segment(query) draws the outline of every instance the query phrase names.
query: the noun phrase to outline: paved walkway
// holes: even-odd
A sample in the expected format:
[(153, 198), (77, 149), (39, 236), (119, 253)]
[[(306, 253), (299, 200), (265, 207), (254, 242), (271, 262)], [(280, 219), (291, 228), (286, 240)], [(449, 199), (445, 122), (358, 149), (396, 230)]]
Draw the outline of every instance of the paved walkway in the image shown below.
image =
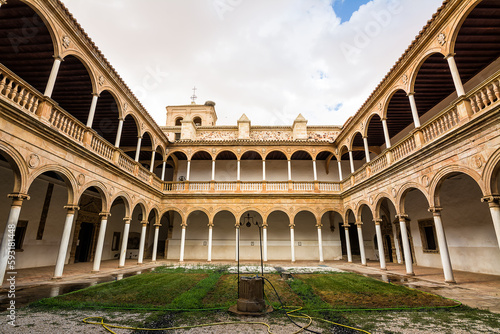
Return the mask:
[[(401, 264), (388, 263), (386, 271), (380, 270), (378, 262), (369, 260), (366, 267), (358, 263), (349, 263), (345, 261), (325, 261), (322, 265), (338, 268), (347, 271), (355, 272), (382, 280), (389, 281), (458, 300), (468, 306), (486, 309), (496, 313), (500, 313), (500, 276), (474, 273), (454, 270), (456, 284), (444, 283), (444, 279), (442, 269), (426, 267), (414, 266), (415, 276), (405, 276), (405, 266)], [(153, 263), (146, 260), (145, 264), (138, 265), (136, 260), (127, 260), (125, 268), (118, 268), (118, 260), (110, 260), (101, 262), (101, 269), (99, 273), (91, 273), (92, 267), (92, 262), (65, 265), (63, 279), (52, 280), (54, 266), (23, 269), (17, 270), (16, 281), (16, 290), (41, 285), (52, 284), (71, 283), (105, 276), (122, 274), (146, 270), (157, 266), (178, 264), (178, 261), (169, 261), (163, 260)], [(287, 261), (268, 261), (265, 266), (299, 267), (304, 266), (318, 266), (319, 262), (307, 261), (298, 261), (293, 264)], [(234, 265), (236, 262), (222, 261), (215, 261), (211, 264), (227, 264)], [(0, 294), (4, 294), (8, 285), (5, 283), (0, 290)], [(260, 265), (258, 262), (241, 261), (241, 264), (249, 264)], [(199, 261), (186, 261), (185, 264), (199, 264)]]

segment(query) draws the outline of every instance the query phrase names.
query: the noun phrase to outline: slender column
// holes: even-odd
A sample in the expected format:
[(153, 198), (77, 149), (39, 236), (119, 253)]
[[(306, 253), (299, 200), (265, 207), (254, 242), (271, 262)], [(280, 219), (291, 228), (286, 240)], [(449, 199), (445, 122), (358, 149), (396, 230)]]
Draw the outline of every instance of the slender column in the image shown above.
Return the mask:
[(380, 121), (382, 121), (383, 130), (386, 144), (386, 148), (390, 148), (391, 147), (391, 143), (388, 129), (387, 122), (386, 118), (384, 118)]
[(415, 100), (414, 93), (415, 92), (412, 92), (408, 94), (408, 95), (410, 103), (415, 128), (417, 128), (421, 126), (419, 118), (418, 111)]
[(453, 80), (456, 90), (457, 94), (459, 97), (465, 95), (465, 93), (461, 79), (458, 70), (454, 57), (454, 54), (450, 54), (445, 57), (445, 58), (448, 62), (449, 67), (452, 75)]
[(351, 174), (355, 172), (354, 164), (353, 160), (353, 156), (352, 151), (349, 151), (349, 156), (350, 164)]
[(438, 245), (439, 251), (441, 258), (445, 280), (445, 282), (451, 283), (455, 283), (452, 267), (447, 244), (446, 237), (441, 218), (441, 213), (442, 208), (438, 207), (432, 207), (428, 209), (433, 215), (436, 232), (437, 237), (438, 241)]
[(92, 272), (97, 273), (95, 272), (99, 272), (104, 242), (108, 217), (111, 215), (109, 212), (103, 212), (99, 214), (101, 216), (100, 227), (94, 258), (93, 268)]
[(400, 245), (398, 236), (395, 225), (393, 225), (393, 235), (395, 247), (396, 252), (396, 256), (398, 264), (402, 264), (402, 258), (400, 250)]
[(240, 224), (237, 222), (235, 225), (235, 261), (238, 261), (239, 255), (239, 240)]
[(71, 231), (74, 219), (75, 213), (80, 207), (69, 205), (64, 207), (67, 211), (63, 232), (59, 249), (54, 273), (54, 278), (61, 278), (63, 273), (64, 266), (66, 259), (67, 251), (71, 234)]
[(154, 151), (152, 151), (152, 154), (150, 168), (150, 173), (153, 173), (154, 167), (155, 158), (156, 152)]
[(185, 242), (185, 237), (187, 224), (184, 222), (180, 224), (182, 228), (181, 233), (181, 240), (180, 251), (180, 255), (179, 262), (184, 262), (184, 258)]
[(263, 235), (263, 261), (268, 261), (268, 257), (267, 240), (267, 226), (268, 226), (267, 222), (264, 222), (262, 227)]
[(263, 163), (262, 166), (262, 171), (263, 181), (267, 180), (266, 179), (266, 162), (263, 158), (262, 163)]
[(191, 164), (191, 160), (188, 160), (187, 163), (187, 168), (186, 181), (189, 181), (190, 179), (190, 174)]
[(157, 259), (157, 255), (158, 241), (160, 224), (155, 224), (154, 227), (155, 227), (155, 231), (153, 245), (152, 262), (154, 262), (155, 263)]
[(500, 196), (496, 195), (492, 195), (490, 196), (485, 197), (481, 198), (482, 202), (487, 202), (489, 206), (493, 222), (495, 232), (496, 232), (497, 241), (500, 248)]
[(44, 96), (46, 96), (50, 98), (53, 92), (53, 91), (60, 66), (60, 65), (63, 60), (62, 58), (58, 57), (54, 57), (53, 67), (52, 67), (51, 71), (46, 87), (44, 94)]
[(350, 242), (349, 229), (349, 224), (344, 224), (345, 233), (346, 247), (348, 259), (349, 264), (350, 263), (352, 263), (352, 254)]
[(409, 243), (406, 225), (406, 221), (408, 217), (409, 216), (401, 214), (403, 215), (398, 215), (395, 217), (399, 218), (401, 232), (401, 236), (403, 245), (404, 256), (404, 260), (406, 267), (406, 274), (410, 275), (414, 275), (413, 268), (411, 253), (410, 245)]
[(237, 161), (237, 181), (240, 181), (241, 179), (241, 161), (239, 158)]
[(145, 245), (145, 241), (147, 229), (148, 222), (149, 221), (145, 220), (141, 222), (142, 226), (141, 232), (139, 249), (138, 260), (137, 264), (143, 264), (144, 252)]
[(367, 163), (370, 162), (370, 156), (368, 144), (367, 137), (363, 137), (363, 140), (365, 152), (366, 161)]
[(123, 129), (124, 119), (122, 118), (120, 118), (119, 121), (118, 129), (115, 141), (115, 147), (118, 148), (120, 147), (121, 138)]
[(140, 151), (141, 146), (142, 136), (139, 136), (138, 139), (136, 151), (135, 160), (137, 162), (139, 161), (139, 157)]
[(212, 160), (212, 179), (210, 180), (215, 181), (215, 172), (216, 164), (216, 160)]
[(322, 233), (321, 229), (323, 225), (321, 223), (321, 218), (318, 218), (317, 225), (316, 223), (318, 234), (318, 240), (319, 256), (319, 260), (320, 262), (324, 262), (323, 252)]
[(317, 181), (318, 180), (317, 175), (317, 173), (316, 160), (313, 160), (313, 173), (314, 181)]
[[(15, 248), (15, 244), (14, 239), (16, 227), (18, 222), (22, 206), (23, 200), (29, 200), (29, 195), (25, 194), (18, 193), (8, 194), (8, 198), (12, 198), (12, 202), (10, 211), (7, 222), (2, 239), (1, 247), (0, 252), (0, 285), (2, 284), (7, 267), (9, 255), (14, 252)], [(14, 266), (9, 266), (9, 271), (15, 270)]]
[(99, 95), (95, 93), (91, 94), (93, 95), (91, 104), (88, 117), (86, 126), (90, 128), (92, 128), (92, 126), (95, 114), (97, 103)]
[(162, 165), (161, 180), (161, 181), (165, 181), (165, 177), (166, 165), (166, 161), (163, 161)]
[(377, 239), (377, 243), (379, 255), (380, 268), (383, 270), (387, 270), (386, 265), (382, 236), (381, 227), (380, 225), (382, 221), (382, 219), (374, 219), (375, 226)]
[(295, 257), (294, 240), (294, 223), (290, 223), (290, 233), (291, 251), (291, 261), (294, 262), (295, 262)]
[(336, 161), (338, 162), (339, 179), (339, 181), (342, 181), (343, 180), (342, 171), (341, 160)]
[(123, 219), (125, 223), (124, 225), (124, 229), (121, 247), (119, 262), (119, 268), (123, 268), (125, 265), (126, 254), (128, 241), (130, 226), (131, 219), (132, 218), (128, 217), (123, 218)]
[(288, 160), (288, 180), (291, 181), (292, 181), (292, 173), (291, 164), (291, 160)]
[(362, 221), (359, 221), (355, 223), (357, 227), (358, 238), (360, 250), (361, 260), (362, 265), (366, 265), (366, 257), (365, 252), (363, 235), (362, 230)]
[(208, 227), (209, 227), (208, 244), (208, 256), (207, 261), (210, 262), (212, 261), (212, 234), (213, 222), (209, 222)]

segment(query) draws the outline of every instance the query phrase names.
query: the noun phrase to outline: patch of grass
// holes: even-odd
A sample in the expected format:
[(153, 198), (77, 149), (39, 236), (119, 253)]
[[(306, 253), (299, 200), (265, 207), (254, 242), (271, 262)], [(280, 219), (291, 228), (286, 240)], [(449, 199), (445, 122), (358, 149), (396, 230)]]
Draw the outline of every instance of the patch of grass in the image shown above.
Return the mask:
[(311, 274), (306, 274), (296, 275), (314, 290), (313, 294), (320, 296), (332, 308), (397, 308), (455, 306), (456, 302), (442, 297), (403, 287), (379, 281), (371, 278), (350, 273), (336, 273), (327, 275)]
[(200, 281), (208, 276), (207, 274), (194, 274), (176, 273), (160, 275), (149, 273), (145, 273), (117, 281), (100, 284), (50, 299), (45, 299), (37, 303), (39, 305), (70, 308), (79, 308), (93, 306), (139, 307), (163, 307), (171, 302), (178, 296), (189, 290)]
[(176, 309), (200, 309), (206, 307), (203, 302), (203, 300), (209, 291), (213, 290), (214, 287), (222, 275), (223, 274), (217, 273), (212, 273), (207, 277), (200, 281), (192, 288), (188, 290), (182, 294), (176, 297), (169, 306), (169, 308)]

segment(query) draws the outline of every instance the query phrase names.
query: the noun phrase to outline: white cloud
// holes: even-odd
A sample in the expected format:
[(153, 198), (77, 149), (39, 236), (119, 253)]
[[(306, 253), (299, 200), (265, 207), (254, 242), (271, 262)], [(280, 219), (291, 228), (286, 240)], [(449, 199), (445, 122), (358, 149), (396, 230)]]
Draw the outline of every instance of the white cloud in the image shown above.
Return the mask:
[(208, 100), (215, 101), (220, 125), (234, 125), (241, 114), (246, 113), (253, 124), (268, 125), (290, 124), (300, 112), (308, 119), (310, 125), (323, 124), (342, 125), (348, 117), (354, 114), (440, 5), (443, 0), (373, 0), (354, 13), (349, 22), (340, 23), (331, 6), (331, 0), (179, 0), (175, 1), (153, 0), (62, 0), (160, 125), (165, 124), (165, 105), (189, 104), (194, 84), (198, 89), (198, 104)]

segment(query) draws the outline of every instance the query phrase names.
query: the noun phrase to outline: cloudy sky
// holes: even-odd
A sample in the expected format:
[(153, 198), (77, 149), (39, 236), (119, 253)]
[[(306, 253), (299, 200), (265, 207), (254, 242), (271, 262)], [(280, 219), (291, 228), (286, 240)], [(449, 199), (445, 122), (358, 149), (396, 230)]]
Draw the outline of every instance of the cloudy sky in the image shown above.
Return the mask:
[(300, 112), (312, 125), (341, 125), (355, 113), (441, 4), (442, 0), (144, 0), (62, 0), (160, 126), (165, 124), (165, 106), (170, 105), (190, 104), (194, 85), (199, 105), (208, 100), (215, 101), (219, 125), (235, 125), (238, 118), (245, 112), (254, 125), (290, 125)]

